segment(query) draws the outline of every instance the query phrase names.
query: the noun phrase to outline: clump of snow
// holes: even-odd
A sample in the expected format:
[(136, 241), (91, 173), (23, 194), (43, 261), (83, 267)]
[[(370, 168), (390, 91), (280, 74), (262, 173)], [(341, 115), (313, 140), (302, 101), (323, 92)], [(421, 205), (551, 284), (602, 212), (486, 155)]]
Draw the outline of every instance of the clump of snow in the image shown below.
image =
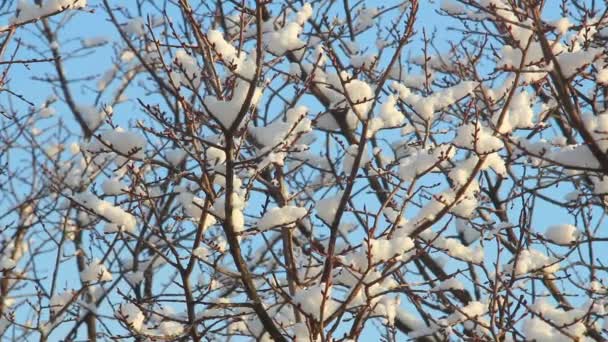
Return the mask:
[(109, 202), (100, 199), (90, 192), (82, 192), (73, 196), (73, 200), (77, 203), (109, 221), (110, 221), (110, 224), (106, 226), (106, 232), (116, 232), (122, 230), (133, 233), (136, 227), (136, 220), (134, 216), (119, 207), (113, 205)]
[(573, 339), (561, 333), (560, 330), (554, 328), (554, 326), (562, 327), (563, 331), (576, 339), (583, 339), (587, 329), (581, 319), (586, 316), (588, 312), (588, 308), (578, 308), (567, 311), (557, 308), (552, 305), (545, 299), (540, 299), (531, 306), (531, 311), (544, 318), (542, 319), (536, 315), (523, 321), (522, 331), (528, 340), (545, 341), (570, 341)]
[[(235, 192), (231, 194), (232, 212), (232, 222), (235, 232), (241, 232), (244, 228), (245, 224), (245, 220), (244, 216), (243, 211), (246, 205), (245, 198)], [(218, 198), (213, 205), (213, 213), (221, 219), (225, 219), (226, 215), (225, 210), (225, 204), (226, 196)]]
[[(245, 103), (250, 86), (249, 83), (239, 79), (234, 89), (231, 99), (227, 100), (219, 100), (214, 96), (209, 96), (204, 99), (205, 106), (209, 109), (211, 115), (218, 120), (226, 128), (230, 127), (237, 118), (239, 112)], [(257, 103), (261, 96), (262, 92), (262, 88), (256, 88), (252, 97), (250, 105), (253, 107), (257, 105)]]
[[(302, 311), (310, 315), (317, 320), (319, 320), (321, 316), (321, 311), (324, 307), (323, 317), (327, 317), (333, 313), (339, 307), (339, 303), (331, 297), (331, 285), (328, 289), (328, 293), (325, 293), (326, 283), (321, 283), (299, 291), (294, 295), (293, 301)], [(324, 296), (326, 298), (324, 306), (322, 304)]]
[(302, 27), (305, 23), (313, 14), (312, 6), (307, 3), (302, 8), (296, 15), (296, 21), (287, 23), (286, 25), (278, 30), (267, 33), (264, 37), (269, 51), (275, 55), (280, 56), (284, 54), (288, 51), (292, 51), (302, 49), (306, 44), (298, 38), (302, 31)]
[(87, 3), (87, 0), (44, 0), (40, 6), (28, 0), (19, 0), (15, 17), (11, 18), (11, 24), (17, 24), (44, 17), (68, 9), (78, 9), (86, 7)]
[(145, 317), (141, 310), (133, 303), (126, 303), (120, 305), (116, 313), (116, 316), (121, 319), (128, 323), (131, 328), (136, 331), (141, 331), (144, 326)]
[(299, 11), (297, 12), (296, 17), (296, 22), (300, 25), (304, 25), (306, 21), (312, 17), (313, 13), (313, 8), (311, 4), (309, 3), (305, 3)]
[(203, 246), (198, 246), (197, 248), (192, 251), (192, 254), (198, 258), (202, 260), (206, 260), (207, 259), (212, 255), (212, 251), (211, 251), (207, 248)]
[(306, 341), (310, 340), (310, 332), (307, 326), (304, 322), (300, 322), (293, 325), (291, 328), (296, 341)]
[(224, 39), (223, 35), (220, 31), (214, 30), (210, 30), (207, 34), (207, 39), (214, 49), (223, 60), (226, 63), (233, 66), (236, 72), (240, 71), (243, 62), (246, 58), (246, 53), (241, 52), (239, 57), (237, 49), (231, 44)]
[(363, 119), (367, 118), (368, 111), (371, 107), (374, 96), (371, 86), (367, 83), (363, 81), (356, 79), (351, 79), (353, 80), (348, 80), (344, 87), (344, 93), (350, 100), (353, 104), (353, 109), (356, 115)]
[(368, 126), (366, 134), (366, 137), (369, 138), (373, 137), (376, 133), (378, 131), (383, 128), (385, 126), (384, 122), (381, 118), (375, 117), (368, 120)]
[(167, 337), (175, 337), (181, 335), (184, 331), (184, 325), (174, 321), (164, 321), (160, 323), (158, 330), (160, 336)]
[(352, 66), (355, 68), (368, 68), (375, 63), (378, 57), (377, 54), (373, 53), (367, 53), (365, 54), (355, 54), (350, 57), (350, 61)]
[(384, 103), (380, 106), (380, 117), (384, 122), (384, 127), (392, 127), (400, 125), (403, 121), (405, 117), (403, 113), (399, 111), (396, 107), (397, 101), (397, 97), (394, 95), (389, 95)]
[(113, 130), (108, 130), (101, 133), (97, 139), (89, 144), (88, 149), (91, 152), (101, 152), (114, 151), (118, 153), (122, 156), (128, 156), (133, 158), (142, 159), (145, 157), (145, 153), (146, 141), (145, 137), (135, 133), (125, 131), (125, 130), (119, 127)]
[(52, 296), (50, 300), (50, 305), (49, 307), (51, 312), (56, 313), (60, 311), (69, 303), (74, 299), (75, 292), (73, 291), (67, 291), (65, 292), (59, 293)]
[(476, 151), (484, 154), (494, 152), (500, 150), (504, 147), (503, 142), (498, 138), (492, 135), (492, 131), (488, 128), (484, 126), (478, 121), (476, 124), (472, 123), (464, 124), (460, 126), (453, 141), (454, 144), (460, 147)]
[[(589, 148), (586, 144), (578, 144), (574, 145), (567, 145), (563, 147), (552, 150), (544, 155), (547, 159), (559, 164), (566, 166), (586, 167), (593, 168), (599, 168), (599, 163)], [(526, 148), (530, 148), (529, 144)], [(606, 143), (606, 140), (602, 141)]]
[(385, 317), (389, 326), (394, 326), (395, 320), (400, 303), (400, 296), (390, 296), (386, 295), (382, 296), (375, 308), (374, 312), (375, 312)]
[(123, 28), (124, 32), (128, 35), (131, 35), (139, 37), (144, 35), (146, 31), (145, 28), (145, 22), (143, 18), (141, 17), (136, 17), (131, 19), (126, 23), (124, 24)]
[[(592, 189), (594, 194), (607, 194), (608, 192), (608, 177), (597, 178), (593, 177), (592, 180), (593, 185)], [(578, 198), (578, 196), (581, 193), (577, 193), (575, 198), (574, 199)]]
[(552, 22), (550, 25), (553, 26), (560, 35), (565, 35), (568, 31), (568, 30), (572, 25), (568, 17), (563, 17)]
[(84, 282), (105, 282), (113, 280), (112, 275), (102, 263), (98, 259), (94, 259), (90, 264), (88, 264), (85, 268), (80, 274), (81, 280)]
[(44, 118), (48, 118), (51, 117), (56, 114), (56, 110), (52, 107), (48, 106), (45, 106), (41, 108), (39, 112), (39, 115)]
[(484, 259), (484, 251), (482, 247), (478, 246), (474, 248), (463, 245), (458, 239), (450, 238), (444, 238), (438, 235), (433, 242), (433, 245), (438, 248), (445, 250), (447, 254), (455, 258), (459, 259), (476, 264), (481, 264)]
[(123, 184), (118, 177), (116, 177), (108, 179), (102, 183), (102, 191), (103, 191), (105, 195), (112, 196), (119, 195), (123, 193), (127, 187), (124, 183)]
[(257, 224), (257, 230), (263, 231), (275, 227), (277, 227), (292, 223), (304, 217), (307, 213), (306, 208), (293, 206), (291, 205), (287, 205), (283, 207), (277, 207), (267, 210)]
[(193, 56), (184, 50), (180, 49), (175, 52), (175, 61), (176, 67), (175, 69), (180, 71), (179, 74), (175, 72), (171, 73), (172, 80), (176, 83), (176, 86), (180, 84), (187, 86), (192, 86), (195, 88), (199, 86), (201, 81), (201, 72), (196, 60)]
[(564, 52), (556, 57), (559, 64), (564, 77), (569, 78), (577, 74), (587, 66), (594, 62), (597, 57), (603, 54), (603, 49), (599, 48), (590, 48), (585, 50), (580, 50), (572, 52)]
[(83, 121), (84, 121), (88, 128), (94, 131), (96, 129), (101, 125), (106, 117), (105, 111), (98, 111), (95, 107), (83, 105), (78, 105), (77, 109), (82, 116)]
[(166, 160), (173, 166), (175, 167), (179, 165), (186, 157), (187, 156), (187, 152), (182, 149), (176, 148), (172, 149), (170, 149), (166, 151), (165, 156)]
[(374, 19), (378, 14), (380, 10), (376, 7), (362, 7), (357, 13), (356, 19), (354, 25), (355, 32), (360, 32), (370, 27), (375, 23)]
[(107, 87), (112, 81), (116, 76), (118, 69), (116, 66), (113, 66), (105, 72), (104, 72), (102, 76), (98, 81), (97, 85), (97, 89), (98, 91), (102, 91), (106, 89)]
[(134, 286), (135, 286), (140, 283), (144, 280), (144, 272), (142, 271), (131, 271), (133, 272), (124, 273), (124, 276), (128, 283)]
[[(346, 123), (349, 129), (355, 129), (358, 122), (362, 120), (366, 120), (373, 102), (375, 94), (371, 86), (364, 81), (355, 78), (344, 71), (340, 73), (330, 72), (326, 73), (318, 69), (314, 69), (314, 80), (317, 85), (330, 102), (330, 108), (335, 109), (346, 110)], [(320, 116), (317, 122), (318, 127), (330, 130), (338, 129), (338, 125), (334, 118), (328, 113), (324, 115)], [(302, 64), (303, 67), (306, 72), (313, 72), (313, 66), (309, 64)]]
[(274, 147), (281, 144), (288, 146), (300, 135), (311, 131), (311, 120), (305, 116), (309, 109), (303, 105), (287, 110), (285, 122), (278, 120), (264, 127), (250, 127), (249, 130), (256, 140), (266, 147)]
[[(228, 128), (233, 124), (238, 114), (244, 105), (247, 98), (247, 94), (250, 88), (250, 82), (255, 74), (256, 67), (255, 62), (252, 57), (249, 57), (245, 51), (239, 51), (231, 44), (225, 40), (222, 33), (216, 30), (210, 30), (207, 34), (207, 39), (220, 59), (226, 64), (230, 71), (238, 75), (230, 99), (221, 99), (212, 95), (205, 97), (204, 104), (212, 116), (220, 122), (223, 127)], [(255, 87), (249, 106), (255, 107), (262, 95), (262, 87)]]
[(445, 11), (446, 13), (455, 15), (458, 14), (462, 14), (466, 12), (463, 6), (459, 3), (455, 1), (451, 0), (442, 0), (441, 4), (440, 6), (441, 10)]
[(363, 243), (361, 247), (352, 250), (340, 257), (341, 263), (350, 267), (359, 272), (365, 272), (370, 267), (389, 260), (402, 261), (407, 261), (413, 256), (414, 250), (414, 245), (413, 240), (406, 236), (399, 235), (389, 239), (385, 238), (370, 239), (369, 241)]
[(289, 75), (293, 77), (297, 78), (301, 77), (301, 69), (299, 64), (297, 63), (290, 63), (289, 71)]
[(97, 36), (95, 37), (85, 38), (81, 40), (81, 42), (82, 46), (86, 48), (90, 48), (104, 45), (108, 43), (109, 39), (106, 37), (101, 36)]
[(202, 215), (202, 211), (204, 206), (204, 200), (198, 197), (191, 193), (184, 187), (179, 186), (174, 189), (178, 194), (178, 199), (183, 208), (184, 212), (186, 215), (194, 218), (198, 218)]
[(208, 148), (207, 148), (205, 152), (205, 156), (207, 160), (210, 165), (216, 165), (224, 163), (226, 159), (226, 154), (224, 150), (212, 146)]
[(16, 261), (9, 257), (4, 255), (0, 255), (0, 271), (4, 271), (12, 269), (16, 267)]
[[(500, 127), (496, 129), (501, 133), (507, 133), (519, 128), (529, 128), (534, 126), (533, 121), (532, 121), (534, 113), (532, 109), (530, 93), (522, 91), (514, 94), (509, 104), (509, 109), (504, 114), (504, 118)], [(493, 122), (496, 126), (501, 113), (500, 111), (493, 117)]]
[(454, 155), (455, 151), (456, 150), (446, 143), (445, 145), (440, 145), (432, 149), (429, 148), (425, 149), (416, 149), (406, 158), (402, 160), (399, 169), (399, 175), (402, 180), (410, 183), (415, 177), (427, 172), (430, 172), (436, 169), (442, 161), (451, 159)]
[(481, 233), (476, 229), (475, 229), (465, 220), (458, 218), (455, 221), (456, 229), (462, 236), (465, 243), (469, 245), (481, 237)]
[(343, 192), (339, 192), (339, 193), (333, 196), (325, 198), (320, 200), (316, 202), (315, 209), (317, 214), (326, 224), (331, 225), (337, 213), (338, 207), (343, 194)]
[(415, 338), (423, 336), (431, 335), (440, 330), (445, 329), (449, 329), (456, 324), (473, 320), (477, 321), (481, 319), (481, 316), (485, 315), (487, 311), (487, 304), (477, 301), (472, 301), (465, 306), (457, 309), (454, 313), (450, 314), (447, 318), (432, 322), (429, 327), (422, 323), (416, 324), (413, 326), (417, 327), (407, 335), (411, 338)]
[[(480, 170), (492, 169), (499, 175), (506, 176), (506, 166), (504, 160), (497, 152), (486, 155), (482, 163), (480, 164), (480, 158), (476, 155), (472, 155), (468, 158), (462, 161), (457, 162), (453, 169), (448, 173), (455, 186), (464, 186), (471, 176), (475, 167), (479, 164)], [(478, 190), (478, 185), (473, 179), (473, 183), (469, 187), (465, 197)]]
[(601, 84), (604, 85), (608, 85), (608, 67), (606, 67), (599, 70), (596, 75), (596, 81)]
[(556, 244), (561, 245), (568, 245), (574, 242), (579, 238), (580, 232), (575, 226), (568, 224), (559, 224), (548, 227), (544, 234), (547, 239)]
[(388, 260), (395, 257), (402, 257), (407, 252), (414, 248), (414, 244), (412, 240), (408, 237), (394, 237), (391, 239), (372, 239), (369, 241), (370, 247), (369, 253), (370, 253), (372, 257), (373, 263), (375, 263)]
[[(175, 190), (178, 194), (178, 199), (183, 209), (185, 215), (190, 217), (192, 217), (198, 224), (203, 212), (204, 200), (200, 198), (189, 192), (186, 188), (181, 186), (176, 186)], [(216, 219), (211, 215), (207, 213), (205, 220), (202, 224), (204, 229), (208, 228), (216, 223)]]
[[(516, 276), (536, 272), (543, 272), (547, 274), (552, 274), (558, 271), (560, 267), (559, 262), (555, 259), (544, 254), (534, 249), (525, 249), (519, 253), (514, 272)], [(507, 272), (512, 272), (514, 261), (512, 261), (503, 268)]]
[(475, 319), (477, 317), (484, 315), (487, 311), (487, 304), (477, 301), (472, 301), (464, 307), (460, 308), (458, 311), (453, 313), (448, 316), (448, 321), (452, 324), (457, 322), (464, 321), (471, 319)]
[(475, 82), (469, 81), (465, 81), (458, 84), (434, 93), (429, 96), (423, 96), (413, 93), (404, 85), (398, 82), (392, 82), (391, 87), (398, 93), (401, 100), (413, 107), (414, 110), (420, 119), (427, 121), (432, 121), (434, 117), (434, 113), (453, 104), (472, 93), (475, 87)]
[(464, 285), (458, 279), (454, 278), (448, 278), (437, 285), (430, 290), (433, 291), (437, 291), (456, 290), (462, 290), (464, 289)]
[[(359, 145), (353, 144), (348, 147), (345, 154), (343, 162), (343, 169), (346, 175), (350, 175), (352, 171), (352, 168), (358, 153)], [(363, 149), (361, 159), (359, 165), (361, 167), (365, 167), (370, 160), (371, 160), (369, 154), (368, 149), (366, 144)]]

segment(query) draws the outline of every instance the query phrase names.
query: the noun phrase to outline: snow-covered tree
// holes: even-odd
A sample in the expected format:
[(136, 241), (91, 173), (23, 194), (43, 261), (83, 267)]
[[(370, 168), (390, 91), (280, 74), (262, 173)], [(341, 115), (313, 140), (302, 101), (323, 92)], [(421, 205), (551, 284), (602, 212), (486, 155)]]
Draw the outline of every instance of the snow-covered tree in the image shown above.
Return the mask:
[(608, 232), (605, 221), (608, 190), (608, 8), (604, 0), (390, 0), (386, 1), (284, 0), (11, 0), (0, 3), (0, 267), (0, 334), (3, 340), (139, 340), (406, 341), (603, 341), (608, 339)]

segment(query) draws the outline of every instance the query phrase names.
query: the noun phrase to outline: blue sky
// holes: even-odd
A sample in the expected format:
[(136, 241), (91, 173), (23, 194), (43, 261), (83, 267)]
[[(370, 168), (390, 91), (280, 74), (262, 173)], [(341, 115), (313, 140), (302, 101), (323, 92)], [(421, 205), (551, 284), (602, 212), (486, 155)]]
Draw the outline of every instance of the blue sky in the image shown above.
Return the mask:
[[(110, 41), (117, 41), (119, 38), (103, 9), (97, 7), (98, 2), (91, 0), (94, 13), (78, 13), (60, 33), (61, 38), (59, 42), (62, 50), (68, 51), (80, 44), (80, 39), (102, 36), (108, 37)], [(55, 74), (49, 63), (32, 64), (27, 67), (20, 65), (14, 66), (10, 73), (12, 91), (23, 95), (30, 101), (39, 106), (52, 91), (47, 84), (33, 79)], [(437, 28), (437, 45), (440, 50), (449, 47), (448, 40), (455, 35), (446, 28), (457, 23), (438, 16), (434, 12), (438, 5), (422, 0), (416, 29), (419, 33), (414, 42), (406, 49), (414, 55), (420, 54), (422, 46), (420, 39), (423, 27), (430, 34)], [(65, 61), (66, 70), (70, 78), (99, 77), (112, 66), (113, 44), (109, 44), (90, 55)], [(134, 89), (128, 92), (130, 100), (114, 108), (115, 120), (125, 127), (136, 118), (141, 117), (142, 113), (135, 99), (146, 95)], [(561, 209), (543, 202), (537, 207), (533, 221), (541, 231), (550, 223), (567, 221), (571, 217)], [(95, 97), (95, 91), (84, 87), (82, 83), (76, 83), (70, 86), (79, 103), (93, 104)], [(15, 48), (17, 39), (21, 38), (25, 41), (39, 41), (36, 28), (31, 27), (18, 30), (9, 52)], [(56, 108), (60, 117), (69, 123), (74, 130), (78, 129), (67, 108), (59, 103)], [(74, 268), (74, 272), (64, 273), (59, 276), (64, 280), (59, 283), (70, 287), (71, 283), (78, 282), (78, 275)], [(25, 46), (21, 46), (18, 54), (20, 58), (41, 57)], [(12, 99), (20, 112), (29, 110), (28, 106), (18, 100)], [(549, 189), (547, 192), (556, 195), (566, 194), (568, 189)], [(360, 45), (376, 43), (371, 41), (359, 41)], [(64, 329), (58, 329), (55, 336), (60, 337)], [(105, 97), (101, 97), (100, 104), (104, 103)], [(43, 51), (44, 55), (48, 57), (48, 51)], [(44, 130), (45, 126), (41, 124), (40, 129)], [(48, 120), (47, 124), (51, 124), (53, 120)], [(493, 250), (487, 247), (487, 252)], [(549, 11), (551, 16), (556, 14)]]

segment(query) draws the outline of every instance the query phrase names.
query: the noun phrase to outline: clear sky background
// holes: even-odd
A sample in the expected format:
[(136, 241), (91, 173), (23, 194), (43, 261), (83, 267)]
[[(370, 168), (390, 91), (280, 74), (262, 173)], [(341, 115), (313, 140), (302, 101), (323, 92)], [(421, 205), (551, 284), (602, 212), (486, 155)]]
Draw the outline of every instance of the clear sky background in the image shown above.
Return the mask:
[[(89, 0), (94, 13), (82, 12), (75, 16), (61, 32), (59, 44), (64, 51), (72, 51), (74, 46), (79, 46), (82, 39), (102, 36), (106, 37), (112, 42), (118, 42), (120, 38), (112, 24), (108, 20), (107, 14), (99, 5), (99, 0)], [(17, 64), (10, 69), (10, 89), (37, 105), (41, 105), (52, 91), (47, 83), (36, 80), (56, 73), (51, 64), (42, 63), (25, 66)], [(419, 17), (415, 27), (418, 34), (413, 42), (405, 50), (413, 55), (420, 54), (422, 46), (422, 30), (425, 29), (429, 35), (436, 31), (437, 37), (434, 42), (440, 50), (448, 48), (450, 39), (455, 38), (455, 33), (449, 30), (449, 26), (457, 26), (458, 23), (445, 17), (440, 17), (435, 11), (438, 7), (438, 3), (422, 0), (420, 8)], [(66, 60), (66, 71), (69, 78), (98, 78), (112, 66), (113, 46), (111, 42), (88, 56)], [(124, 126), (131, 126), (134, 119), (141, 117), (142, 113), (136, 100), (145, 95), (132, 88), (127, 94), (130, 100), (114, 108), (115, 120)], [(550, 224), (567, 222), (570, 216), (561, 209), (540, 201), (533, 220), (541, 231)], [(79, 103), (94, 104), (97, 89), (88, 89), (81, 83), (73, 83), (71, 88)], [(31, 24), (28, 28), (18, 30), (8, 52), (12, 53), (16, 47), (16, 42), (21, 39), (25, 42), (35, 42), (39, 46), (38, 30)], [(79, 130), (67, 107), (62, 104), (53, 105), (59, 116), (77, 130)], [(22, 59), (41, 57), (27, 46), (22, 44), (19, 48), (18, 56)], [(59, 275), (64, 280), (59, 284), (64, 284), (69, 288), (71, 283), (78, 283), (78, 272), (72, 272)], [(557, 15), (557, 6), (560, 1), (550, 0), (547, 15), (552, 16)], [(19, 100), (11, 98), (18, 111), (28, 111), (29, 107)], [(492, 260), (492, 248), (486, 248), (486, 260)], [(553, 194), (566, 193), (568, 189), (550, 189)], [(65, 330), (59, 328), (54, 336), (58, 339)], [(122, 1), (122, 6), (131, 6), (131, 0)], [(363, 42), (359, 41), (360, 45), (375, 44), (375, 41)], [(6, 23), (8, 19), (6, 15), (2, 20)], [(99, 104), (105, 103), (103, 96)], [(65, 328), (70, 328), (72, 324), (66, 324)], [(73, 141), (77, 142), (78, 138), (74, 137)], [(113, 92), (105, 92), (111, 96)], [(45, 56), (51, 55), (44, 51)], [(40, 126), (41, 131), (46, 126)], [(8, 97), (5, 93), (0, 96)], [(52, 124), (52, 119), (47, 123)]]

